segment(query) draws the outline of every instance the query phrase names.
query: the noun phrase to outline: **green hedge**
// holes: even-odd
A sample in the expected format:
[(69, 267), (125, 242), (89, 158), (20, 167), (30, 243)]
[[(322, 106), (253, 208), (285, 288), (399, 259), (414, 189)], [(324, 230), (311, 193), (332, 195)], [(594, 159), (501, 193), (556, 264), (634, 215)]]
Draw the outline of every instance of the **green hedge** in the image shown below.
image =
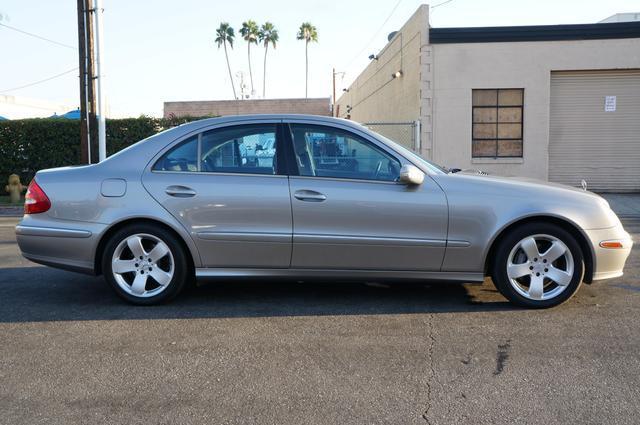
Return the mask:
[[(0, 121), (0, 187), (3, 193), (9, 175), (15, 173), (20, 175), (22, 183), (27, 184), (38, 170), (48, 168), (80, 164), (80, 124), (79, 120), (53, 119), (25, 119), (17, 120)], [(171, 127), (201, 118), (188, 117), (178, 118), (155, 118), (143, 116), (138, 118), (118, 119), (110, 119), (106, 120), (107, 144), (107, 153), (110, 155), (124, 148), (145, 138)]]

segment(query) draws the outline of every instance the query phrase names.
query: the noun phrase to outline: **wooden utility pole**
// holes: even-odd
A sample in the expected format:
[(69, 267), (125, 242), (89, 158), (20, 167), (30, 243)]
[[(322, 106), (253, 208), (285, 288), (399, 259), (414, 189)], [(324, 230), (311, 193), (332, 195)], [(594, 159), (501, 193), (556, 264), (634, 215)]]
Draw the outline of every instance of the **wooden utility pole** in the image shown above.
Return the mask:
[(77, 0), (79, 61), (80, 77), (80, 102), (81, 144), (80, 148), (81, 156), (81, 163), (85, 164), (98, 162), (98, 126), (96, 114), (95, 83), (95, 79), (93, 23), (92, 14), (94, 11), (93, 0)]
[(80, 95), (80, 134), (81, 138), (80, 153), (80, 164), (89, 164), (88, 145), (88, 132), (87, 109), (87, 90), (86, 47), (86, 40), (85, 17), (84, 11), (85, 7), (85, 0), (77, 0), (78, 28), (79, 69)]
[[(342, 77), (340, 78), (344, 78), (345, 73), (344, 71), (336, 72), (335, 68), (334, 67), (332, 72), (333, 88), (333, 95), (332, 112), (332, 116), (337, 117), (339, 116), (339, 105), (336, 105), (337, 101), (336, 96), (336, 75), (340, 74)], [(349, 91), (344, 89), (343, 89), (343, 91)]]

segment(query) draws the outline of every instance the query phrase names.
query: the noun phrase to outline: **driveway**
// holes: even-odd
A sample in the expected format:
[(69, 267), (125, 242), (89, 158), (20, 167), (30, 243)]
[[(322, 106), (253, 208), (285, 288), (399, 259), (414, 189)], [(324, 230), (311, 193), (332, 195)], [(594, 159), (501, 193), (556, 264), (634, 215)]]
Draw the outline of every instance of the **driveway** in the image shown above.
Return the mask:
[(101, 279), (38, 266), (20, 258), (12, 229), (18, 219), (0, 217), (0, 424), (112, 423), (345, 424), (446, 424), (450, 423), (495, 424), (637, 423), (640, 413), (640, 219), (629, 219), (625, 224), (636, 244), (623, 278), (587, 285), (567, 304), (545, 312), (512, 308), (487, 281), (484, 285), (385, 285), (330, 282), (246, 282), (206, 283), (165, 306), (140, 308), (123, 304)]

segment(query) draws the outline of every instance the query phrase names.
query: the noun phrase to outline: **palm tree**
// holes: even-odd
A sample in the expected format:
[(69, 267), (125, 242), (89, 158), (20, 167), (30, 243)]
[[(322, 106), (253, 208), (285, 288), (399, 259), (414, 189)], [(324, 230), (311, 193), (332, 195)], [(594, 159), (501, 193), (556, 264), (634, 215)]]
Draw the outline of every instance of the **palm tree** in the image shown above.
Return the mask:
[(250, 48), (252, 43), (257, 44), (258, 37), (259, 33), (259, 28), (255, 21), (251, 20), (248, 20), (242, 23), (242, 27), (239, 31), (243, 38), (247, 42), (248, 50), (248, 61), (250, 78), (251, 86), (251, 91), (253, 95), (255, 93), (252, 75), (251, 59)]
[(219, 49), (221, 45), (225, 47), (224, 49), (229, 75), (232, 86), (233, 91), (234, 99), (237, 99), (235, 88), (229, 61), (227, 49), (227, 43), (233, 49), (234, 33), (234, 29), (226, 22), (222, 22), (219, 27), (216, 31), (216, 36), (215, 41)]
[(305, 40), (305, 98), (308, 97), (308, 45), (310, 41), (317, 42), (318, 40), (317, 28), (308, 22), (302, 23), (297, 34), (297, 40)]
[(258, 37), (260, 42), (263, 43), (265, 50), (264, 58), (263, 75), (263, 98), (265, 98), (266, 88), (266, 64), (268, 48), (270, 42), (275, 50), (276, 45), (279, 40), (278, 30), (274, 26), (271, 22), (265, 22), (261, 27)]

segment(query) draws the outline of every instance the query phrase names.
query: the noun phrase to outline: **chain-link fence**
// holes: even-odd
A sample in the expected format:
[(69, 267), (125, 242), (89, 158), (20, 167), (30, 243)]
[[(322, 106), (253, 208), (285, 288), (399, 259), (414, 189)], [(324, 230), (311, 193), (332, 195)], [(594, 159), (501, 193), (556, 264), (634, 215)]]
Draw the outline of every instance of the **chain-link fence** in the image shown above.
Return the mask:
[(416, 152), (420, 151), (420, 121), (415, 121), (413, 122), (376, 122), (362, 123), (371, 130), (380, 134), (403, 146)]

